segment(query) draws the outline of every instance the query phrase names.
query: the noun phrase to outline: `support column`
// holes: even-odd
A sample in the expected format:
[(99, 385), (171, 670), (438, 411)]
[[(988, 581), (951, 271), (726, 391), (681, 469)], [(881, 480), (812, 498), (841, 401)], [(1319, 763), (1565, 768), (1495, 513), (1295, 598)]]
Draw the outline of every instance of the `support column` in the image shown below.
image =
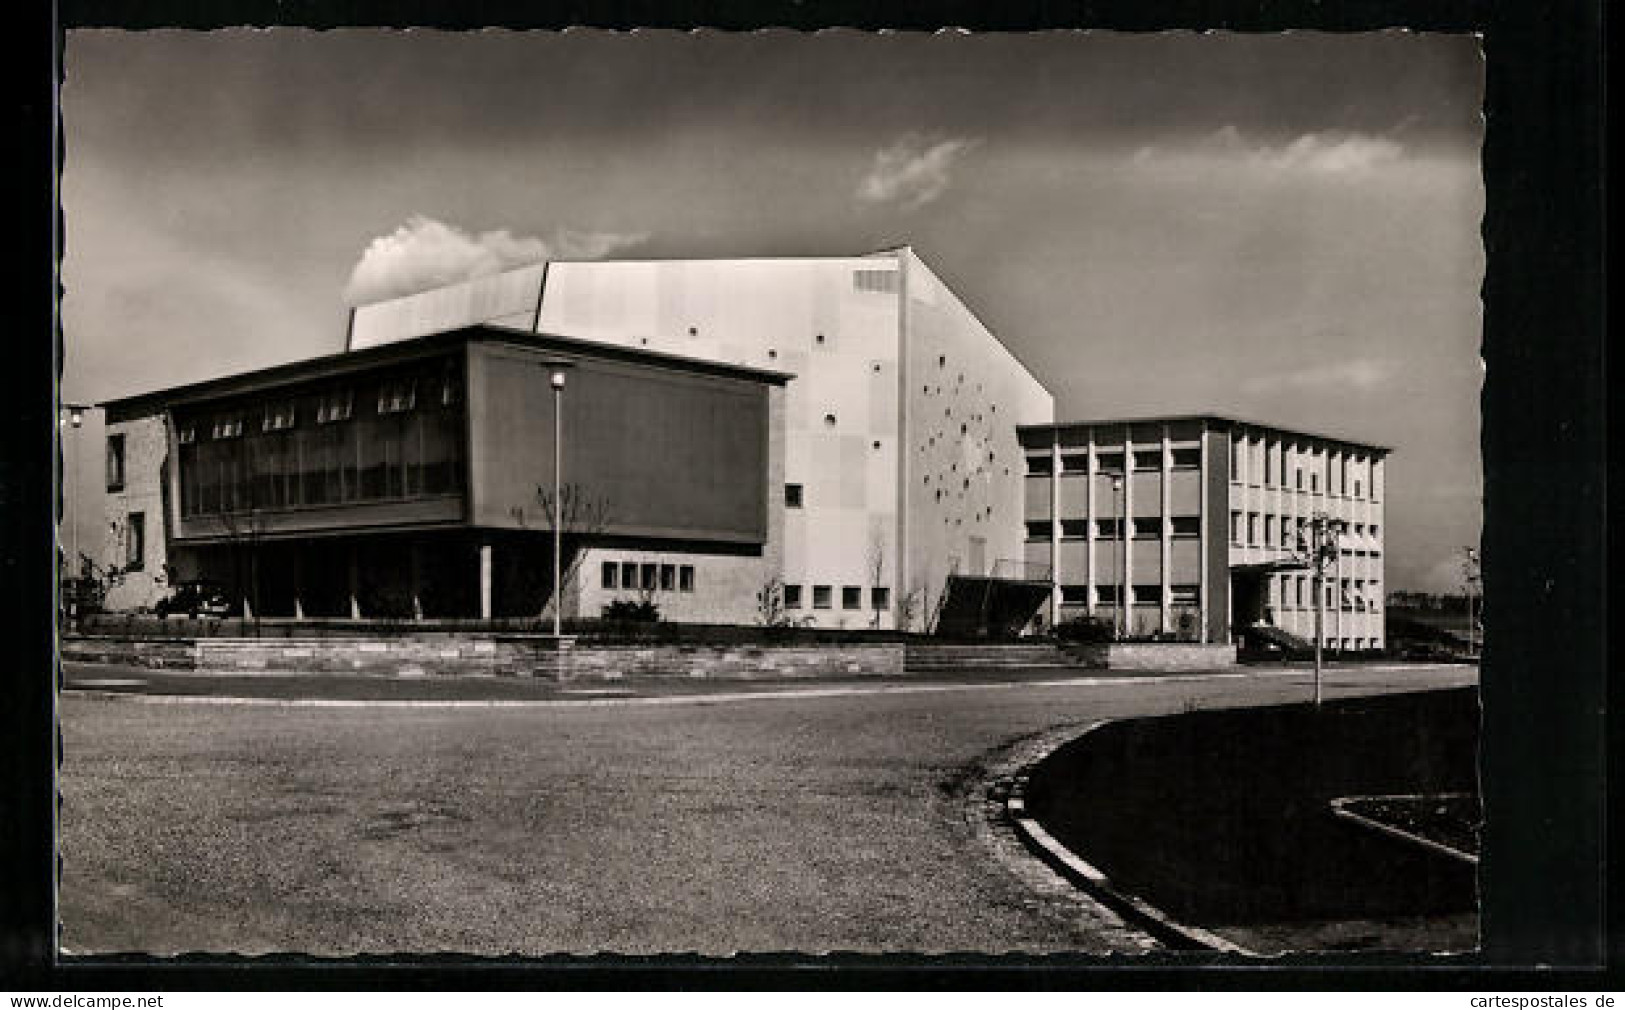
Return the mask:
[(293, 604), (294, 616), (296, 620), (303, 620), (305, 616), (302, 604), (303, 576), (303, 548), (297, 544), (290, 549), (293, 586)]
[(490, 542), (479, 544), (479, 573), (480, 617), (484, 620), (490, 620), (493, 612), (492, 578), (493, 574), (494, 548)]
[(422, 569), (422, 544), (414, 540), (410, 546), (410, 590), (412, 602), (413, 621), (422, 621), (424, 617), (421, 599)]
[(1061, 460), (1058, 431), (1052, 427), (1050, 452), (1051, 460), (1050, 489), (1050, 546), (1051, 582), (1052, 590), (1049, 603), (1049, 621), (1052, 631), (1060, 622), (1061, 594), (1061, 567), (1060, 563), (1061, 547)]
[(1160, 484), (1160, 548), (1161, 552), (1160, 575), (1160, 630), (1165, 634), (1172, 630), (1170, 618), (1171, 576), (1171, 490), (1172, 454), (1171, 439), (1168, 425), (1164, 424), (1161, 431)]
[(356, 543), (352, 542), (348, 546), (347, 556), (348, 572), (348, 591), (350, 614), (351, 620), (361, 620), (361, 610), (359, 604), (359, 574), (358, 549)]
[[(1198, 455), (1199, 504), (1198, 537), (1197, 541), (1199, 573), (1198, 584), (1198, 604), (1200, 628), (1199, 641), (1204, 644), (1212, 642), (1209, 627), (1209, 611), (1210, 589), (1209, 584), (1208, 541), (1211, 504), (1208, 487), (1209, 481), (1208, 433), (1205, 420), (1198, 429)], [(1224, 515), (1223, 521), (1228, 523), (1228, 515)]]

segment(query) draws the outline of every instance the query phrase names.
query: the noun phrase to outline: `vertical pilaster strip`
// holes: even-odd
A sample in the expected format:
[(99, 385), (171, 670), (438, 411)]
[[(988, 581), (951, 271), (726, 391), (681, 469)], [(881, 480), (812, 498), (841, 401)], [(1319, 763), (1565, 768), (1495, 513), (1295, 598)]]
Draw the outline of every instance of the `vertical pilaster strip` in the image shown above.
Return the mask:
[(1093, 427), (1087, 429), (1085, 474), (1086, 478), (1085, 505), (1085, 521), (1086, 603), (1087, 613), (1093, 616), (1097, 609), (1096, 599), (1099, 581), (1096, 572), (1096, 545), (1097, 537), (1096, 522), (1099, 512), (1095, 497), (1099, 467)]
[(1122, 548), (1122, 569), (1119, 575), (1119, 606), (1123, 615), (1124, 637), (1133, 637), (1134, 594), (1132, 577), (1132, 533), (1134, 512), (1132, 487), (1133, 461), (1132, 425), (1125, 425), (1123, 436), (1123, 457), (1122, 468), (1123, 490), (1123, 507), (1120, 527), (1118, 531)]
[(1160, 545), (1161, 553), (1160, 576), (1160, 630), (1164, 633), (1171, 631), (1170, 611), (1171, 595), (1171, 494), (1172, 451), (1169, 425), (1164, 423), (1161, 430), (1160, 483)]
[(1206, 421), (1200, 421), (1198, 429), (1198, 440), (1199, 510), (1197, 547), (1199, 560), (1198, 603), (1200, 627), (1200, 642), (1206, 644), (1210, 642), (1209, 623), (1209, 593), (1208, 529), (1211, 505), (1208, 485), (1210, 464), (1208, 448), (1208, 430)]
[(492, 587), (494, 547), (490, 542), (480, 543), (478, 548), (479, 568), (480, 615), (483, 620), (491, 620), (493, 612), (493, 596)]
[(1052, 629), (1059, 623), (1061, 599), (1061, 545), (1060, 534), (1061, 512), (1061, 459), (1059, 441), (1059, 429), (1052, 427), (1050, 442), (1051, 467), (1050, 480), (1050, 578), (1052, 589), (1050, 600), (1050, 624)]

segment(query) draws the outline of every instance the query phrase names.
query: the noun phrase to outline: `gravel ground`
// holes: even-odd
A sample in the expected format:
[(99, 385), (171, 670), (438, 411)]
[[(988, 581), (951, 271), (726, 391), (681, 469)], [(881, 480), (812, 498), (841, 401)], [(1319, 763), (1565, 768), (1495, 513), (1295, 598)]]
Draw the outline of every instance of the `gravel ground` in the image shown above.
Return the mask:
[[(917, 951), (1140, 953), (1154, 946), (1107, 911), (1068, 891), (1038, 888), (987, 844), (979, 789), (988, 759), (1026, 735), (1123, 715), (1283, 700), (1303, 695), (1301, 675), (1249, 679), (918, 693), (521, 708), (236, 705), (63, 695), (61, 943), (71, 952), (436, 952), (549, 954), (558, 952)], [(1471, 681), (1470, 669), (1344, 671), (1333, 691), (1403, 690)]]

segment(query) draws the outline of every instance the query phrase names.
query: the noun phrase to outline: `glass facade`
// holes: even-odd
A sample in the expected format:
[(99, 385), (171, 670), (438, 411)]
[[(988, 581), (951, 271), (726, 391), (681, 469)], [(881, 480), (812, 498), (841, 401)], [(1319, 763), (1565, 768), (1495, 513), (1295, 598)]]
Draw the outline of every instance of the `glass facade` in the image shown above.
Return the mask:
[(176, 410), (176, 429), (185, 434), (179, 447), (180, 504), (182, 517), (418, 498), (461, 493), (464, 489), (464, 424), (461, 369), (456, 361), (449, 359), (332, 380), (227, 404)]

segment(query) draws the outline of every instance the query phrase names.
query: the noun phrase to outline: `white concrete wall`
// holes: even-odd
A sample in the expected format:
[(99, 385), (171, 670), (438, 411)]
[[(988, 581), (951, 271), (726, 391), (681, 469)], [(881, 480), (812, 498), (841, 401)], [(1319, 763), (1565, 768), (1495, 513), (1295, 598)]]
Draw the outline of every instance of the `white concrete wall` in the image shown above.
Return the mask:
[[(783, 509), (783, 582), (802, 586), (804, 607), (793, 614), (823, 626), (869, 626), (869, 590), (877, 585), (891, 589), (896, 600), (899, 311), (896, 287), (880, 274), (894, 275), (899, 264), (894, 256), (813, 259), (555, 262), (549, 268), (539, 324), (540, 331), (789, 372), (795, 376), (785, 389), (785, 474), (769, 500), (782, 504), (784, 483), (802, 485), (803, 506)], [(840, 609), (840, 588), (862, 586), (865, 606), (853, 612)], [(828, 610), (812, 610), (813, 586), (831, 586), (836, 605)], [(876, 556), (882, 558), (879, 582), (871, 574)]]
[[(906, 591), (919, 591), (927, 618), (956, 557), (961, 572), (973, 574), (975, 555), (980, 552), (985, 572), (999, 561), (1024, 559), (1024, 454), (1015, 434), (1017, 425), (1053, 422), (1053, 398), (918, 256), (905, 250), (904, 342), (906, 347), (904, 417), (906, 451), (898, 477), (904, 486)], [(984, 541), (978, 552), (973, 538)]]
[(351, 319), (348, 349), (356, 350), (481, 323), (489, 323), (527, 329), (533, 325), (546, 264), (538, 264), (446, 287), (355, 308)]
[[(121, 571), (109, 588), (102, 604), (107, 610), (126, 611), (152, 606), (169, 592), (164, 566), (166, 562), (165, 464), (169, 451), (168, 427), (162, 414), (108, 424), (107, 436), (125, 436), (125, 481), (122, 490), (108, 492), (105, 499), (103, 536), (99, 551), (86, 546), (85, 552), (92, 555), (100, 567)], [(131, 533), (130, 515), (139, 512), (144, 516), (144, 547), (139, 568), (126, 571)]]

